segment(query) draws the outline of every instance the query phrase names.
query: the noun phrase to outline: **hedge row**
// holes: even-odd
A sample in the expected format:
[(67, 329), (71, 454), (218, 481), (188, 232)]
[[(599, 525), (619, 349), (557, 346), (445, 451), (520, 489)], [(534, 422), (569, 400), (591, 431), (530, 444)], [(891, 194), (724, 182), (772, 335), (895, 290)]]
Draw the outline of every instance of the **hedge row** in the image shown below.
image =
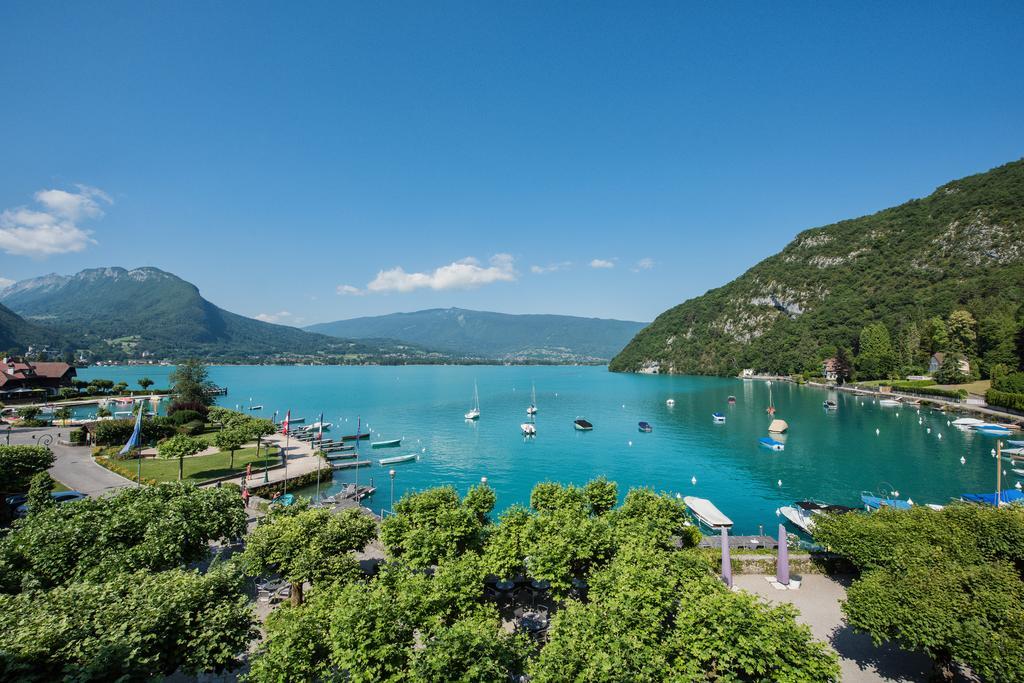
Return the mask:
[(932, 386), (937, 384), (936, 380), (928, 379), (923, 380), (901, 380), (886, 382), (888, 385), (898, 389), (914, 390)]
[[(114, 460), (104, 456), (94, 457), (94, 461), (101, 466), (133, 482), (138, 482), (138, 469), (127, 466), (121, 462)], [(147, 477), (142, 477), (142, 483), (151, 486), (155, 486), (159, 484), (157, 480)]]
[[(134, 429), (135, 419), (124, 419), (120, 420), (107, 420), (94, 423), (94, 441), (96, 445), (101, 446), (123, 445), (128, 441)], [(171, 436), (177, 433), (176, 425), (167, 418), (163, 417), (154, 417), (152, 418), (144, 418), (142, 422), (142, 442), (147, 443), (152, 443)]]
[[(264, 485), (262, 485), (250, 488), (250, 493), (255, 496), (266, 498), (270, 498), (273, 494), (279, 491), (283, 492), (285, 487), (283, 481)], [(287, 482), (290, 489), (298, 489), (313, 485), (317, 482), (318, 472), (315, 470), (291, 479)], [(321, 484), (331, 481), (333, 474), (333, 469), (329, 468), (320, 468), (319, 473)]]
[(986, 393), (986, 402), (991, 406), (995, 406), (1007, 408), (1020, 411), (1024, 411), (1024, 393), (1015, 393), (989, 389)]
[(963, 389), (950, 390), (932, 386), (905, 387), (896, 382), (889, 385), (897, 390), (902, 392), (920, 395), (942, 397), (958, 401), (967, 397), (968, 392)]

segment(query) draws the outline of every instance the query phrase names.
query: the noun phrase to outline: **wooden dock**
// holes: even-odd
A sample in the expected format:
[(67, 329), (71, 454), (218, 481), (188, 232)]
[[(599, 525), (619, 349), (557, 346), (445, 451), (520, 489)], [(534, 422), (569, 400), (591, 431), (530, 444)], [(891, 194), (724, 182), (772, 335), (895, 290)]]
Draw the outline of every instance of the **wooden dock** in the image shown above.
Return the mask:
[(350, 462), (336, 463), (332, 462), (331, 465), (333, 469), (337, 470), (354, 468), (372, 466), (372, 461), (359, 461), (355, 460)]

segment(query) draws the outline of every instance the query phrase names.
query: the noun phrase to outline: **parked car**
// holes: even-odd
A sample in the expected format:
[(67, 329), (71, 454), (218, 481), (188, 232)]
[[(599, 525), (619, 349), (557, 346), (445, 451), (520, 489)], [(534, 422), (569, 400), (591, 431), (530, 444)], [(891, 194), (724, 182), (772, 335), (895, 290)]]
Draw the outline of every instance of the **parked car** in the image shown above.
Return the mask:
[[(88, 497), (86, 494), (76, 491), (51, 492), (51, 496), (56, 504), (60, 504), (77, 501)], [(15, 517), (25, 517), (28, 512), (28, 505), (26, 501), (15, 509)]]

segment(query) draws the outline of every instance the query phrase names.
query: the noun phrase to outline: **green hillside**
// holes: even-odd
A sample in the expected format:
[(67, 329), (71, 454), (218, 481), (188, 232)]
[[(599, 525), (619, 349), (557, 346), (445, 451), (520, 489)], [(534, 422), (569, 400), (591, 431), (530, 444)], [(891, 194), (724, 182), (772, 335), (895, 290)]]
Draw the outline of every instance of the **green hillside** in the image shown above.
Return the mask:
[(242, 361), (280, 357), (329, 356), (340, 360), (361, 358), (375, 361), (430, 356), (426, 352), (386, 340), (351, 341), (311, 333), (295, 328), (258, 321), (223, 310), (203, 298), (195, 286), (170, 273), (148, 267), (129, 270), (122, 268), (87, 269), (72, 276), (50, 275), (18, 282), (0, 291), (0, 302), (28, 320), (56, 330), (82, 348), (88, 348), (102, 358), (137, 357), (144, 353), (157, 358), (179, 358), (193, 356), (230, 361)]
[(541, 360), (564, 362), (602, 362), (612, 358), (646, 323), (615, 320), (539, 314), (517, 315), (449, 308), (351, 319), (309, 326), (308, 330), (345, 338), (359, 339), (374, 338), (391, 338), (455, 354), (518, 361)]
[(13, 349), (21, 351), (25, 349), (30, 345), (37, 346), (50, 346), (56, 348), (60, 347), (59, 335), (56, 331), (46, 329), (41, 326), (30, 323), (22, 318), (5, 306), (0, 305), (0, 354)]
[(746, 367), (768, 372), (783, 373), (820, 370), (819, 362), (842, 346), (857, 354), (862, 329), (872, 323), (883, 323), (890, 333), (896, 370), (919, 370), (930, 351), (944, 350), (936, 316), (945, 319), (955, 310), (964, 309), (974, 317), (973, 342), (964, 346), (965, 355), (981, 360), (975, 367), (1020, 360), (1019, 349), (1012, 350), (1024, 296), (1024, 159), (941, 186), (930, 196), (870, 215), (804, 231), (776, 255), (767, 258), (730, 283), (667, 310), (639, 334), (612, 360), (611, 370), (731, 375)]

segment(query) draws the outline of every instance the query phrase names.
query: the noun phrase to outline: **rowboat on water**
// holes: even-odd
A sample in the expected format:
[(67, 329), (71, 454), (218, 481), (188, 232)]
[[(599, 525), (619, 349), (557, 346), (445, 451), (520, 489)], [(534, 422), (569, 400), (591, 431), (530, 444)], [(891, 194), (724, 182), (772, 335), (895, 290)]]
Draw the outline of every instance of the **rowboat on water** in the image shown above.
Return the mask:
[(713, 422), (718, 423), (726, 423), (726, 417), (723, 413), (719, 412), (712, 413)]
[(991, 423), (984, 423), (973, 427), (975, 431), (991, 436), (1007, 436), (1013, 433), (1011, 429), (1005, 426)]
[(683, 500), (687, 507), (696, 518), (700, 522), (713, 529), (730, 528), (733, 526), (733, 521), (726, 516), (709, 500), (692, 496), (686, 496)]
[(775, 433), (780, 434), (785, 433), (788, 429), (788, 424), (785, 420), (779, 419), (773, 419), (769, 425), (768, 429), (769, 433)]
[(355, 445), (350, 445), (338, 443), (328, 444), (319, 446), (317, 449), (325, 453), (344, 452), (355, 451)]
[[(999, 492), (999, 505), (1006, 505), (1014, 503), (1024, 502), (1024, 491), (1013, 489), (1008, 489)], [(982, 504), (996, 505), (996, 493), (980, 493), (978, 494), (961, 494), (960, 498), (965, 501)]]
[(373, 442), (371, 444), (371, 448), (385, 448), (396, 447), (400, 445), (402, 440), (401, 438), (397, 439), (383, 441)]
[(901, 401), (898, 399), (885, 398), (878, 401), (880, 406), (890, 407), (897, 406), (901, 405)]
[(862, 494), (861, 498), (865, 506), (868, 511), (876, 510), (882, 507), (888, 507), (903, 510), (909, 509), (914, 506), (912, 502), (894, 498), (883, 498), (869, 494)]
[(759, 439), (760, 445), (774, 451), (783, 451), (785, 446), (782, 442), (776, 440), (770, 437), (763, 437)]
[(574, 426), (576, 430), (583, 431), (589, 431), (593, 429), (593, 424), (586, 420), (581, 418), (579, 418), (574, 421)]
[(253, 411), (262, 410), (264, 406), (260, 405), (259, 405), (248, 406), (248, 410)]
[(838, 406), (837, 402), (833, 400), (827, 400), (823, 402), (823, 407), (827, 410), (837, 410)]
[(521, 429), (524, 436), (536, 436), (536, 428), (534, 424), (530, 423), (521, 423)]
[(418, 458), (417, 454), (413, 453), (405, 455), (387, 458), (379, 459), (378, 462), (382, 466), (400, 463), (414, 461)]
[(365, 440), (370, 438), (370, 432), (362, 433), (341, 436), (341, 440), (344, 441)]
[(638, 429), (640, 432), (649, 433), (653, 431), (653, 427), (649, 423), (645, 421), (640, 421), (638, 424)]
[(953, 426), (962, 427), (972, 427), (984, 424), (986, 423), (984, 421), (976, 418), (964, 417), (966, 418), (959, 418), (951, 423)]
[(736, 402), (736, 397), (731, 395), (727, 398), (727, 403), (731, 404), (735, 404)]

